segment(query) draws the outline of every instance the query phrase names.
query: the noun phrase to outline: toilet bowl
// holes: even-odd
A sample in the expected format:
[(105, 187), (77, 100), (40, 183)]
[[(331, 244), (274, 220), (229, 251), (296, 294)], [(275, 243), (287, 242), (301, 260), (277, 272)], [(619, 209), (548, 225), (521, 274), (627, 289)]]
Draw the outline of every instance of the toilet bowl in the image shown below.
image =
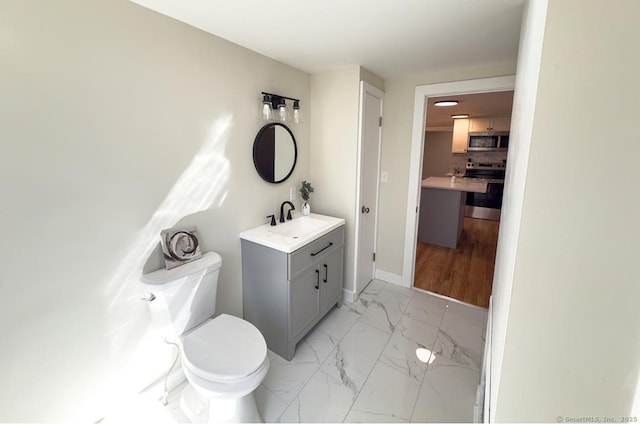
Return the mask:
[(186, 416), (193, 422), (226, 423), (262, 422), (253, 393), (266, 376), (269, 366), (266, 342), (259, 330), (252, 323), (225, 313), (213, 318), (221, 258), (218, 254), (210, 252), (204, 254), (201, 259), (170, 270), (160, 270), (144, 275), (141, 280), (150, 306), (152, 324), (168, 339), (177, 341), (180, 348), (183, 370), (189, 383), (181, 393), (181, 407)]
[[(266, 343), (258, 329), (250, 323), (231, 315), (222, 314), (184, 335), (181, 346), (183, 369), (188, 380), (204, 403), (193, 404), (193, 396), (180, 398), (183, 410), (194, 423), (206, 416), (209, 422), (221, 423), (230, 422), (262, 422), (255, 401), (253, 393), (266, 376), (269, 366)], [(209, 412), (203, 412), (207, 407)]]

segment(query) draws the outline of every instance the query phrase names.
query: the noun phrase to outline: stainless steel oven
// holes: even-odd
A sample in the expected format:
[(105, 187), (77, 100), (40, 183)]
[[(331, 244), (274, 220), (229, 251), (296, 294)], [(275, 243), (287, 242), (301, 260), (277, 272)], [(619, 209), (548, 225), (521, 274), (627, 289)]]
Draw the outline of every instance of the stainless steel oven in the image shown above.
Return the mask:
[(503, 195), (505, 171), (505, 163), (478, 163), (468, 162), (464, 178), (483, 179), (487, 181), (487, 193), (467, 193), (465, 215), (470, 217), (484, 219), (499, 221)]

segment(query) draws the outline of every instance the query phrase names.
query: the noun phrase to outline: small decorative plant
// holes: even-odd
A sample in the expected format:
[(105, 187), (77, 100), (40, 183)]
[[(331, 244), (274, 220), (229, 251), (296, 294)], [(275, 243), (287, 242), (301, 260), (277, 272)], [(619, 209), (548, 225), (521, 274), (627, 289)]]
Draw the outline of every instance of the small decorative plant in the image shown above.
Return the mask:
[(314, 192), (314, 189), (310, 183), (306, 181), (303, 181), (300, 191), (301, 196), (303, 200), (302, 211), (302, 215), (308, 216), (311, 212), (311, 208), (308, 201), (310, 197), (310, 193)]
[(309, 200), (310, 196), (310, 193), (314, 192), (314, 188), (312, 186), (310, 182), (304, 181), (303, 181), (300, 189), (300, 193), (302, 198), (305, 202), (305, 203)]

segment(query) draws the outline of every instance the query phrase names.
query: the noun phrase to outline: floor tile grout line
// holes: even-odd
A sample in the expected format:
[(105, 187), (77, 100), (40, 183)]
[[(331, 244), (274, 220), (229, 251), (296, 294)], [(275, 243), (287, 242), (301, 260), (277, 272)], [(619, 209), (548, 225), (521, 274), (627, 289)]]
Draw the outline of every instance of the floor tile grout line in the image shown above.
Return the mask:
[[(361, 386), (358, 390), (357, 394), (354, 396), (350, 406), (341, 422), (341, 423), (345, 423), (344, 422), (351, 412), (359, 396), (369, 379), (372, 373), (379, 361), (393, 334), (393, 332), (391, 332), (388, 337), (378, 356), (369, 371)], [(359, 317), (358, 321), (361, 319)]]
[[(395, 329), (390, 333), (388, 338), (370, 370), (367, 376), (358, 392), (354, 398), (353, 401), (342, 422), (343, 423), (350, 414), (357, 399), (369, 380), (373, 371), (380, 362), (380, 358), (381, 358), (394, 333), (397, 328), (393, 328)], [(409, 301), (402, 312), (402, 315), (399, 320), (398, 323), (406, 316), (406, 311), (411, 302), (415, 296), (415, 292), (411, 290), (411, 294)], [(409, 419), (408, 421), (409, 423), (416, 405), (418, 397), (416, 395), (416, 400)], [(377, 297), (380, 293), (375, 296)], [(361, 319), (359, 317), (358, 321)]]
[[(329, 353), (325, 359), (320, 363), (318, 367), (311, 375), (307, 381), (303, 385), (300, 390), (296, 393), (293, 399), (288, 403), (280, 398), (283, 402), (287, 404), (286, 408), (283, 411), (280, 416), (276, 419), (275, 423), (279, 423), (280, 420), (285, 413), (293, 402), (298, 399), (300, 394), (306, 387), (313, 378), (321, 369), (324, 364), (330, 357), (333, 352), (339, 345), (346, 336), (352, 330), (355, 325), (361, 318), (364, 313), (368, 310), (369, 306), (367, 305), (362, 313), (357, 313), (359, 317), (347, 330), (342, 337), (338, 340), (333, 348)], [(320, 324), (322, 320), (315, 325), (305, 338)], [(357, 396), (357, 394), (354, 398), (354, 403)], [(385, 287), (388, 283), (384, 283)], [(349, 304), (355, 304), (355, 302)], [(380, 294), (378, 293), (376, 297)], [(327, 316), (325, 314), (325, 319)], [(341, 307), (336, 307), (339, 308)], [(345, 417), (346, 419), (346, 414)]]
[[(373, 296), (372, 300), (368, 302), (362, 313), (358, 313), (358, 318), (340, 339), (327, 357), (320, 366), (314, 373), (312, 377), (316, 375), (319, 372), (323, 372), (322, 367), (330, 358), (332, 353), (337, 350), (340, 344), (349, 333), (362, 318), (370, 306), (371, 301), (376, 300), (382, 291), (389, 284), (383, 281), (378, 281), (383, 284), (382, 288), (375, 294), (368, 294)], [(340, 422), (342, 423), (346, 420), (362, 390), (367, 382), (371, 374), (390, 339), (393, 333), (391, 331), (380, 353), (373, 364), (362, 384), (353, 398), (349, 408)], [(362, 322), (362, 324), (370, 326), (375, 329), (382, 332), (387, 333), (387, 331), (368, 324), (366, 322)], [(308, 383), (308, 381), (303, 388), (296, 395), (296, 399), (304, 389)], [(281, 415), (279, 419), (283, 416)]]
[[(272, 396), (277, 398), (280, 401), (286, 405), (287, 405), (284, 410), (285, 410), (288, 408), (288, 403), (284, 400), (277, 394), (270, 389), (265, 385), (262, 382), (261, 384), (265, 390), (269, 392)], [(279, 417), (275, 420), (279, 419)], [(281, 413), (280, 417), (282, 415)], [(284, 411), (283, 412), (284, 414)]]
[[(411, 412), (409, 416), (408, 423), (411, 423), (416, 406), (418, 402), (423, 383), (426, 378), (426, 374), (429, 368), (429, 363), (427, 363), (427, 367), (422, 375), (422, 378), (420, 382), (420, 386), (416, 395)], [(436, 331), (436, 335), (434, 340), (431, 345), (430, 349), (431, 355), (432, 353), (433, 347), (437, 338), (438, 331)], [(406, 316), (406, 309), (403, 315), (403, 319), (405, 316), (411, 318), (408, 316)], [(412, 301), (416, 293), (416, 292), (413, 292), (412, 297)], [(438, 328), (442, 322), (442, 317)], [(444, 311), (443, 314), (444, 317)]]
[[(458, 317), (458, 311), (457, 306), (466, 307), (473, 307), (474, 309), (481, 309), (483, 308), (464, 303), (452, 302), (445, 297), (441, 297), (419, 288), (406, 288), (412, 290), (407, 297), (405, 291), (394, 292), (406, 296), (408, 300), (402, 311), (399, 321), (403, 321), (407, 318), (435, 327), (437, 329), (433, 341), (430, 346), (432, 353), (437, 346), (439, 337), (444, 333), (443, 325), (449, 321), (448, 317)], [(336, 340), (328, 355), (320, 362), (318, 362), (318, 366), (304, 383), (291, 402), (287, 402), (280, 397), (277, 393), (265, 386), (263, 388), (270, 394), (274, 401), (277, 400), (281, 401), (280, 407), (285, 406), (281, 414), (275, 419), (270, 420), (273, 422), (279, 422), (291, 405), (309, 385), (309, 382), (320, 372), (327, 374), (327, 372), (322, 370), (323, 366), (331, 360), (331, 354), (340, 346), (356, 325), (361, 324), (371, 326), (371, 324), (364, 321), (363, 317), (371, 304), (360, 304), (359, 306), (357, 301), (353, 303), (346, 303), (349, 307), (345, 310), (356, 315), (356, 320), (347, 327), (340, 338)], [(356, 402), (361, 395), (364, 388), (371, 379), (373, 370), (379, 366), (384, 358), (384, 354), (394, 333), (386, 330), (387, 340), (382, 344), (382, 348), (368, 370), (367, 374), (357, 392), (352, 395), (352, 399), (349, 406), (340, 422), (344, 422), (351, 413)], [(408, 313), (413, 310), (408, 309), (415, 302), (417, 306), (422, 305), (426, 305), (426, 307), (439, 310), (444, 306), (437, 327), (430, 323), (423, 322), (415, 317), (410, 316)], [(416, 409), (420, 400), (426, 400), (421, 395), (425, 385), (430, 385), (433, 381), (427, 381), (429, 372), (435, 369), (433, 364), (428, 364), (422, 376), (422, 380), (414, 401), (413, 407), (410, 411), (408, 422), (412, 421), (416, 413)], [(371, 300), (380, 299), (381, 293), (389, 284), (383, 281), (378, 282), (382, 285), (376, 293), (367, 295), (372, 297)], [(359, 313), (356, 306), (365, 308)], [(419, 296), (418, 293), (426, 294), (428, 297)], [(482, 337), (483, 347), (485, 343), (483, 331)], [(439, 301), (432, 304), (431, 298)], [(347, 320), (349, 321), (353, 320), (353, 316)], [(422, 314), (416, 317), (423, 318)], [(394, 331), (397, 329), (397, 321)], [(446, 303), (441, 304), (442, 301), (446, 301)], [(318, 353), (315, 358), (318, 359)]]
[(429, 361), (425, 370), (416, 399), (412, 408), (410, 417), (409, 422), (413, 420), (418, 401), (420, 398), (420, 394), (427, 378), (427, 375), (431, 367), (431, 356), (435, 356), (433, 353), (435, 346), (437, 342), (441, 327), (449, 307), (448, 301), (444, 307), (445, 307), (439, 322), (435, 336), (433, 342), (429, 348), (430, 354)]
[[(370, 377), (372, 372), (379, 361), (380, 357), (384, 351), (389, 341), (393, 334), (391, 331), (383, 347), (375, 361), (367, 374), (366, 378), (363, 380), (362, 384), (353, 398), (350, 405), (341, 422), (343, 424), (351, 412), (357, 400)], [(384, 283), (383, 287), (375, 295), (372, 300), (376, 300), (382, 291), (388, 284), (388, 283), (378, 280)], [(356, 323), (360, 321), (364, 315), (364, 313), (369, 309), (370, 301), (367, 306), (367, 307), (356, 321)], [(373, 328), (386, 333), (386, 331), (377, 328), (377, 327), (369, 325)], [(368, 323), (363, 322), (364, 325)]]
[[(310, 377), (296, 394), (291, 402), (288, 403), (275, 394), (277, 398), (284, 402), (286, 406), (282, 414), (276, 420), (276, 422), (280, 421), (285, 412), (289, 409), (292, 403), (298, 399), (300, 395), (319, 372), (325, 373), (321, 368), (331, 359), (331, 355), (337, 349), (350, 332), (358, 323), (369, 324), (361, 321), (363, 316), (369, 308), (369, 303), (362, 312), (358, 314), (357, 309), (353, 309), (359, 316), (335, 344), (330, 352), (314, 371)], [(394, 333), (374, 327), (379, 330), (389, 334), (382, 349), (376, 359), (359, 389), (353, 396), (350, 406), (343, 417), (341, 422), (344, 422), (351, 412), (359, 396), (371, 377), (373, 370), (381, 363), (381, 359)], [(427, 378), (427, 373), (433, 367), (429, 364), (422, 375), (422, 379), (408, 420), (410, 423), (413, 418), (417, 404), (420, 398), (420, 394)], [(411, 292), (409, 300), (402, 310), (401, 322), (405, 318), (412, 318), (406, 314), (409, 307), (416, 297), (416, 293), (421, 292), (433, 296), (429, 291), (414, 290), (415, 288), (410, 288)], [(434, 339), (430, 346), (432, 353), (442, 329), (442, 325), (449, 310), (449, 302), (444, 305), (445, 308), (441, 316)], [(378, 299), (382, 291), (387, 286), (386, 282), (378, 293), (369, 295), (373, 295), (372, 301)], [(439, 297), (434, 297), (445, 301), (450, 301)], [(269, 389), (265, 387), (269, 392)]]

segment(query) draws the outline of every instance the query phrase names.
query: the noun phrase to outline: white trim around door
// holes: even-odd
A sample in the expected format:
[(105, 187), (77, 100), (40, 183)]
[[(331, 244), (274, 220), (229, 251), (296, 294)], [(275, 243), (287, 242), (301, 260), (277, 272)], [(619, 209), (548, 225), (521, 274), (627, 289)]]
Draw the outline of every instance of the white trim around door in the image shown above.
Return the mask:
[(411, 150), (405, 235), (402, 286), (412, 287), (414, 282), (418, 216), (418, 207), (420, 200), (420, 182), (422, 164), (426, 117), (426, 101), (430, 97), (482, 93), (511, 90), (515, 89), (515, 75), (507, 76), (417, 86), (415, 91), (413, 124)]
[(375, 254), (377, 235), (380, 163), (382, 136), (382, 120), (384, 105), (384, 92), (364, 81), (360, 81), (357, 162), (356, 185), (356, 198), (357, 202), (355, 216), (354, 277), (354, 291), (356, 299), (364, 288), (375, 276)]

